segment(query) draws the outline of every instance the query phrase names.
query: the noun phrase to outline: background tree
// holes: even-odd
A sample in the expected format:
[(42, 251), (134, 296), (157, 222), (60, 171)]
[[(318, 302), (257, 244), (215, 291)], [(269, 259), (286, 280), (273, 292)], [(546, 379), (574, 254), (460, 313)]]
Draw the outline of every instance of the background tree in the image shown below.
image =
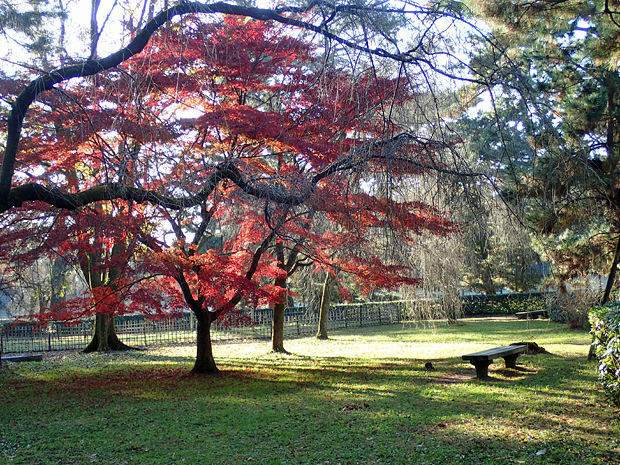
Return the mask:
[[(5, 53), (10, 53), (16, 50), (30, 54), (36, 61), (38, 66), (44, 67), (49, 64), (48, 57), (53, 54), (62, 54), (63, 48), (64, 20), (66, 13), (63, 1), (37, 0), (18, 1), (10, 0), (1, 0), (0, 5), (0, 30), (6, 46)], [(59, 33), (58, 42), (54, 36), (48, 33), (48, 26), (57, 21), (61, 26)]]
[[(511, 106), (516, 110), (496, 112), (492, 117), (495, 125), (503, 135), (515, 130), (523, 133), (519, 140), (528, 142), (530, 149), (511, 153), (504, 149), (499, 161), (505, 178), (510, 180), (510, 187), (505, 189), (503, 197), (519, 208), (546, 238), (548, 245), (545, 250), (559, 277), (566, 279), (586, 271), (608, 270), (608, 285), (603, 300), (608, 299), (615, 278), (616, 264), (613, 258), (619, 244), (618, 163), (617, 149), (618, 83), (615, 58), (618, 29), (609, 15), (607, 2), (536, 2), (523, 5), (506, 2), (478, 2), (474, 3), (496, 29), (496, 34), (508, 51), (504, 60), (494, 61), (491, 53), (477, 55), (472, 62), (476, 67), (499, 70), (495, 102), (503, 102), (500, 109)], [(525, 167), (519, 161), (525, 152), (527, 157)]]
[[(472, 164), (477, 165), (489, 175), (484, 182), (467, 186), (470, 194), (468, 202), (450, 206), (451, 210), (455, 211), (463, 232), (461, 239), (464, 255), (465, 275), (463, 279), (465, 287), (486, 293), (494, 293), (506, 287), (516, 291), (534, 290), (542, 281), (544, 268), (539, 254), (540, 248), (532, 227), (525, 222), (526, 202), (519, 203), (519, 198), (497, 195), (497, 192), (508, 194), (506, 186), (528, 169), (528, 163), (535, 158), (535, 151), (530, 142), (526, 129), (528, 118), (522, 105), (514, 105), (514, 100), (497, 98), (492, 106), (482, 105), (459, 118), (456, 129), (463, 137), (464, 150), (468, 153)], [(467, 96), (468, 89), (464, 89)]]

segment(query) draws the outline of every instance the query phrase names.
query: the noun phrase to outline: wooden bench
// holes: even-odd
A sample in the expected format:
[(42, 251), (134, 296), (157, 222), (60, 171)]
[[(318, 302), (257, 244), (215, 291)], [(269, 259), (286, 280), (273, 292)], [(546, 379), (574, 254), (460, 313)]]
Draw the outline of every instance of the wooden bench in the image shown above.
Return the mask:
[(478, 380), (479, 379), (488, 379), (488, 368), (494, 359), (502, 357), (505, 361), (506, 368), (516, 368), (516, 361), (519, 354), (525, 352), (528, 347), (525, 345), (511, 345), (498, 347), (475, 353), (462, 356), (462, 359), (470, 361), (475, 367)]
[(546, 318), (548, 317), (547, 310), (540, 310), (536, 311), (518, 312), (515, 314), (518, 319), (529, 319)]

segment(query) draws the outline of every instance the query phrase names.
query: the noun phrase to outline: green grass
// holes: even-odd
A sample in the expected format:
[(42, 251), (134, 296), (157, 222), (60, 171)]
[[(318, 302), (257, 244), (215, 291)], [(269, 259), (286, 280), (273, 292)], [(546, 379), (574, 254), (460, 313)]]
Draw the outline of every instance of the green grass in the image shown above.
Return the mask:
[[(620, 463), (619, 410), (608, 406), (596, 381), (596, 364), (586, 362), (589, 340), (587, 332), (567, 331), (561, 326), (543, 321), (489, 319), (469, 320), (458, 326), (403, 325), (334, 333), (327, 342), (310, 338), (286, 341), (291, 355), (269, 354), (267, 343), (250, 342), (215, 346), (216, 359), (223, 373), (215, 377), (191, 377), (192, 347), (172, 347), (120, 354), (92, 354), (70, 353), (46, 355), (41, 363), (7, 364), (0, 372), (0, 464), (244, 464), (452, 464), (565, 464)], [(551, 353), (519, 356), (520, 371), (503, 369), (501, 362), (490, 366), (491, 381), (474, 381), (474, 367), (461, 361), (460, 355), (489, 347), (523, 341), (535, 341)], [(422, 365), (429, 359), (437, 369), (427, 373)]]

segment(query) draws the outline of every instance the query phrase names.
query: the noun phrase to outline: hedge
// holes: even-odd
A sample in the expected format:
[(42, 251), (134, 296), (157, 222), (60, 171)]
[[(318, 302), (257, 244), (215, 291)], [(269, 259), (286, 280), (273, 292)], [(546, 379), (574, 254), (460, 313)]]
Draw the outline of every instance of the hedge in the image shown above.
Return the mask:
[(593, 345), (599, 364), (599, 379), (611, 403), (620, 407), (620, 302), (612, 302), (602, 306), (598, 306), (593, 308), (590, 313), (589, 318), (591, 325), (591, 333), (593, 336)]
[(529, 293), (522, 293), (500, 294), (481, 295), (467, 296), (463, 298), (463, 302), (464, 314), (469, 316), (484, 315), (514, 314), (518, 312), (542, 310), (546, 310), (546, 294), (538, 292), (533, 292)]

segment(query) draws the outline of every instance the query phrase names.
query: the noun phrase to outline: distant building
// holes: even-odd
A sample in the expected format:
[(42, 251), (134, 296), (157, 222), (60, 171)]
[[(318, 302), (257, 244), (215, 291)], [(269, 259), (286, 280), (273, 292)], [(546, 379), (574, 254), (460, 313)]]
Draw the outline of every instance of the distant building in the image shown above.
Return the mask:
[(13, 315), (11, 311), (11, 306), (12, 300), (8, 290), (4, 289), (0, 289), (0, 320), (13, 318)]

